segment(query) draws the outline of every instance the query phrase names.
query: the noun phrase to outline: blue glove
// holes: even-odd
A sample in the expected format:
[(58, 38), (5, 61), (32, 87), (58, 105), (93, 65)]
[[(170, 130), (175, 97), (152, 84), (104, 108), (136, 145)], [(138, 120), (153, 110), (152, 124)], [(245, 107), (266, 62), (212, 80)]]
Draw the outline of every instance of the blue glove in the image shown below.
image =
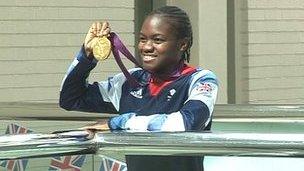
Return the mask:
[(165, 114), (158, 114), (157, 116), (150, 120), (148, 127), (148, 130), (151, 131), (161, 131), (161, 129), (164, 123), (167, 119), (167, 115)]
[(127, 113), (114, 117), (110, 118), (108, 122), (108, 125), (111, 130), (122, 130), (126, 129), (125, 125), (128, 120), (132, 117), (136, 115), (136, 113)]

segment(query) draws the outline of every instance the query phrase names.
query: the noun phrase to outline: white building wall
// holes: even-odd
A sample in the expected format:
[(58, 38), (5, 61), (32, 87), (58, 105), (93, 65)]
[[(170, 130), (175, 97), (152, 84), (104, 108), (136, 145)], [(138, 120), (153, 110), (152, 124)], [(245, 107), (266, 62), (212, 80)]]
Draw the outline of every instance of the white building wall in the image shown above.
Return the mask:
[[(122, 39), (132, 52), (134, 51), (134, 0), (92, 0), (88, 1), (76, 0), (53, 0), (49, 1), (43, 0), (0, 0), (0, 98), (0, 102), (37, 101), (58, 102), (59, 89), (61, 81), (69, 65), (80, 48), (88, 29), (93, 21), (102, 21), (107, 20), (111, 23), (112, 30), (118, 33)], [(108, 60), (99, 64), (97, 68), (93, 71), (92, 79), (97, 80), (104, 79), (110, 74), (120, 71), (112, 57)], [(126, 62), (129, 67), (134, 65)]]
[(243, 70), (248, 70), (248, 74), (243, 81), (249, 86), (244, 93), (248, 93), (248, 103), (277, 103), (281, 104), (302, 103), (304, 102), (304, 32), (304, 0), (247, 0), (247, 6), (241, 10), (248, 11), (248, 20), (243, 22), (247, 22), (248, 31), (241, 33), (248, 42), (243, 44), (248, 51), (248, 54), (241, 54), (245, 61), (248, 61), (248, 66), (243, 66)]

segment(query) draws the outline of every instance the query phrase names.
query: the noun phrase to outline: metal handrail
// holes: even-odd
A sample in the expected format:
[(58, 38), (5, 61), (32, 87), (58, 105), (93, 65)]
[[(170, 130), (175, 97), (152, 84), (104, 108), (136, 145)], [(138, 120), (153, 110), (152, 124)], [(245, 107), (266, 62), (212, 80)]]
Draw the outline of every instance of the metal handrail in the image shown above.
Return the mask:
[(220, 118), (283, 118), (296, 118), (303, 119), (304, 117), (304, 105), (302, 104), (292, 104), (294, 105), (288, 104), (281, 105), (269, 104), (220, 104), (222, 105), (217, 105), (216, 104), (214, 114), (215, 112), (215, 117)]
[(96, 113), (81, 112), (73, 111), (66, 111), (63, 109), (61, 109), (57, 103), (41, 103), (21, 102), (2, 102), (4, 103), (0, 103), (0, 120), (57, 120), (80, 121), (95, 121), (98, 119), (108, 118), (114, 114), (110, 114), (102, 113), (104, 114)]
[(165, 155), (202, 156), (206, 155), (217, 156), (268, 156), (275, 157), (279, 156), (292, 157), (304, 157), (304, 134), (281, 134), (259, 133), (203, 133), (191, 132), (169, 133), (116, 133), (97, 133), (97, 140), (99, 147), (99, 153), (115, 156), (116, 153), (120, 153), (138, 155)]
[[(61, 109), (57, 103), (46, 103), (12, 102), (6, 103), (2, 102), (0, 105), (0, 120), (7, 120), (11, 119), (18, 120), (60, 120), (79, 121), (77, 120), (86, 121), (94, 121), (98, 119), (108, 118), (114, 115), (113, 114), (101, 113), (94, 113), (67, 111)], [(304, 105), (263, 105), (243, 104), (239, 105), (233, 104), (217, 104), (213, 113), (215, 119), (234, 119), (239, 118), (243, 119), (257, 118), (264, 119), (262, 118), (281, 119), (279, 118), (298, 120), (304, 120)]]
[(5, 160), (25, 158), (42, 157), (50, 157), (56, 155), (60, 156), (62, 155), (85, 154), (94, 154), (96, 151), (96, 142), (86, 138), (88, 136), (83, 133), (78, 133), (77, 137), (74, 132), (74, 135), (54, 134), (26, 134), (8, 135), (4, 135), (0, 136), (0, 160)]
[[(304, 134), (296, 134), (292, 133), (286, 134), (252, 133), (201, 133), (193, 132), (165, 133), (155, 132), (151, 133), (109, 132), (98, 132), (93, 139), (89, 139), (79, 136), (64, 136), (56, 134), (38, 134), (16, 135), (6, 135), (0, 136), (0, 160), (6, 159), (36, 157), (56, 155), (79, 154), (106, 154), (110, 156), (131, 154), (168, 155), (226, 155), (249, 156), (277, 156), (304, 157)], [(59, 108), (58, 104), (54, 103), (0, 103), (0, 120), (45, 120), (94, 121), (112, 116), (112, 114), (105, 114), (78, 112), (68, 112)], [(252, 119), (256, 120), (265, 118), (285, 120), (289, 118), (296, 122), (304, 121), (304, 105), (215, 105), (214, 119)], [(23, 142), (21, 137), (25, 138)]]
[(304, 134), (286, 134), (252, 133), (225, 133), (179, 132), (127, 132), (97, 132), (93, 139), (87, 139), (87, 135), (81, 131), (76, 133), (72, 131), (64, 134), (35, 134), (13, 135), (0, 136), (0, 160), (7, 159), (27, 158), (34, 157), (75, 154), (101, 154), (116, 158), (120, 155), (120, 159), (125, 155), (153, 155), (196, 156), (212, 155), (213, 156), (244, 156), (297, 157), (304, 157)]

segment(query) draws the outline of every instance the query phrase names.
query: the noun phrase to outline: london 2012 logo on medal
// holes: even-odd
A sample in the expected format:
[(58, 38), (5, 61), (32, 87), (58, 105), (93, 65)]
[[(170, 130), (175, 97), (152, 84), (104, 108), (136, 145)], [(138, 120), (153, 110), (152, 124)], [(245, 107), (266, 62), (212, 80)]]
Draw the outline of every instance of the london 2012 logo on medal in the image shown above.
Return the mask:
[(103, 36), (102, 37), (98, 37), (96, 43), (93, 47), (93, 54), (96, 59), (102, 61), (102, 60), (106, 60), (109, 56), (111, 51), (111, 43), (109, 39), (107, 37)]

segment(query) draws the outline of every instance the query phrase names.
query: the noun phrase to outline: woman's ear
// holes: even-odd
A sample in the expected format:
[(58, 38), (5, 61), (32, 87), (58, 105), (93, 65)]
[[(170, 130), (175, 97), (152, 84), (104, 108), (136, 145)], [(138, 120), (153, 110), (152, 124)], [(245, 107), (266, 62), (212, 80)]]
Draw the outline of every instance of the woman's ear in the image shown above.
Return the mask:
[(188, 38), (184, 38), (180, 40), (180, 49), (179, 47), (180, 51), (186, 51), (188, 49), (189, 45), (189, 39)]

